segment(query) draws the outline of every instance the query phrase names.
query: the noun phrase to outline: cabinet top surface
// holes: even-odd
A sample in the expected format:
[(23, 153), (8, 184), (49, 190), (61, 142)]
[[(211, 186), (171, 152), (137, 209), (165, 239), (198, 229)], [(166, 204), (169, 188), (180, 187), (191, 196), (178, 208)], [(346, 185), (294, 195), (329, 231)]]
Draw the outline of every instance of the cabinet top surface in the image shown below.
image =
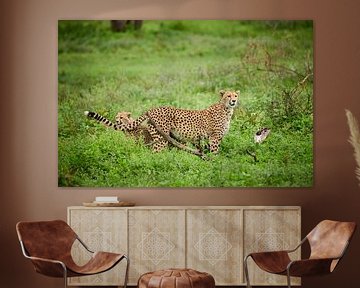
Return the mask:
[(257, 209), (261, 210), (262, 209), (269, 209), (292, 210), (300, 210), (302, 206), (143, 206), (121, 207), (95, 207), (75, 206), (69, 206), (68, 209), (118, 209), (147, 210), (156, 209), (161, 210), (159, 209), (170, 210), (187, 210), (192, 209), (196, 210), (196, 209), (200, 210), (205, 209), (213, 209), (230, 210), (247, 209), (245, 210)]

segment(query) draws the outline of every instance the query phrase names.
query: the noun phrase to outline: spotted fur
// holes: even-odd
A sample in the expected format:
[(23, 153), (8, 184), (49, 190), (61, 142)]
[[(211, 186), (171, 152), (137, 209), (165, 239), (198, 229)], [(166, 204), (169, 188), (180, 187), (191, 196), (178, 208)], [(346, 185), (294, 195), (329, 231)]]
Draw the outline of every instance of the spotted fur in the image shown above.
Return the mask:
[(239, 92), (229, 91), (220, 91), (220, 101), (203, 110), (186, 110), (168, 106), (164, 106), (151, 109), (146, 112), (137, 119), (127, 124), (119, 123), (116, 128), (125, 131), (131, 131), (135, 129), (144, 122), (148, 121), (148, 130), (154, 142), (153, 149), (157, 152), (163, 149), (168, 145), (168, 141), (163, 138), (155, 127), (150, 123), (154, 123), (156, 127), (169, 136), (172, 134), (177, 138), (183, 140), (198, 143), (202, 140), (208, 140), (210, 145), (210, 152), (217, 153), (219, 149), (220, 142), (228, 131), (230, 127), (231, 118), (235, 107), (238, 103), (238, 98)]

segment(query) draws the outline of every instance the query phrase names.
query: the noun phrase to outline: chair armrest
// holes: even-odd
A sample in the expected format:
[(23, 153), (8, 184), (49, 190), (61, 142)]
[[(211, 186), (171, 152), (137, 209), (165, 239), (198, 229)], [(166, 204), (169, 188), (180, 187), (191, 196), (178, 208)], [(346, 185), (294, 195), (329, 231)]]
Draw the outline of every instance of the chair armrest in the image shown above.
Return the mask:
[(279, 274), (284, 273), (286, 270), (287, 265), (291, 262), (291, 259), (290, 259), (287, 251), (268, 251), (264, 252), (259, 252), (251, 253), (246, 257), (244, 261), (246, 261), (248, 257), (251, 257), (254, 261), (261, 269), (270, 273), (274, 273)]
[(306, 236), (305, 238), (303, 238), (299, 244), (294, 248), (289, 250), (284, 250), (289, 253), (290, 253), (294, 252), (304, 244), (307, 240)]
[(301, 241), (295, 248), (291, 249), (283, 250), (273, 251), (257, 252), (253, 252), (248, 254), (245, 258), (245, 259), (253, 254), (259, 253), (264, 254), (266, 254), (265, 253), (270, 255), (271, 254), (282, 254), (286, 253), (286, 254), (294, 252), (299, 248), (306, 242), (307, 238), (306, 237), (301, 240)]
[(308, 276), (326, 274), (328, 274), (332, 272), (332, 265), (333, 261), (338, 261), (339, 258), (321, 258), (317, 259), (307, 259), (291, 261), (287, 266), (287, 270), (290, 276), (299, 276), (297, 277)]
[(55, 264), (59, 264), (64, 267), (66, 267), (64, 263), (62, 261), (51, 259), (43, 258), (39, 257), (27, 256), (25, 257), (33, 261), (47, 262)]
[(49, 259), (45, 258), (30, 256), (27, 252), (22, 241), (20, 241), (21, 249), (22, 247), (22, 252), (25, 258), (30, 259), (33, 264), (35, 269), (38, 273), (53, 277), (62, 277), (66, 276), (67, 272), (67, 269), (65, 264), (61, 261), (53, 259)]
[(26, 258), (30, 259), (33, 265), (34, 265), (35, 271), (39, 273), (47, 276), (56, 277), (63, 277), (67, 275), (67, 270), (66, 266), (62, 261), (50, 259), (42, 258), (38, 257), (26, 256)]
[(286, 250), (281, 250), (277, 251), (271, 251), (257, 252), (253, 252), (248, 254), (247, 257), (252, 256), (250, 257), (255, 257), (259, 255), (263, 255), (267, 257), (269, 256), (273, 256), (286, 255), (288, 254), (288, 251)]
[(90, 250), (90, 248), (80, 239), (78, 235), (76, 235), (76, 238), (87, 251), (91, 253), (96, 253), (94, 251)]

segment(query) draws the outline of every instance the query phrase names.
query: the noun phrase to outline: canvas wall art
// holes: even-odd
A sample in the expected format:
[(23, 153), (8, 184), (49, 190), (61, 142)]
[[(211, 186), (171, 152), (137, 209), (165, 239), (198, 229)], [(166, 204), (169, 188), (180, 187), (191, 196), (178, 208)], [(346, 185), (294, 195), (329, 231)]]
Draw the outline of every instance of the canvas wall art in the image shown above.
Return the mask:
[(314, 81), (313, 56), (313, 21), (175, 20), (59, 20), (58, 25), (58, 187), (197, 187), (201, 188), (220, 187), (311, 187), (313, 183), (313, 85)]

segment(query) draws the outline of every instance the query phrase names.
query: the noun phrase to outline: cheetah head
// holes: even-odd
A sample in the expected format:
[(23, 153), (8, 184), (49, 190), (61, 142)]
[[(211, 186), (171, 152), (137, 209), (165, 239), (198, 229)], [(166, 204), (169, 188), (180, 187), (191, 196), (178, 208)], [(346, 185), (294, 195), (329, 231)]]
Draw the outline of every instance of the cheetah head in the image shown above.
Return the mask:
[(121, 111), (123, 112), (118, 112), (115, 118), (117, 124), (118, 123), (125, 124), (129, 124), (133, 122), (135, 120), (131, 117), (131, 113), (129, 112)]
[(238, 99), (240, 92), (241, 91), (236, 91), (222, 90), (220, 91), (221, 103), (222, 103), (228, 108), (234, 108), (238, 103)]

